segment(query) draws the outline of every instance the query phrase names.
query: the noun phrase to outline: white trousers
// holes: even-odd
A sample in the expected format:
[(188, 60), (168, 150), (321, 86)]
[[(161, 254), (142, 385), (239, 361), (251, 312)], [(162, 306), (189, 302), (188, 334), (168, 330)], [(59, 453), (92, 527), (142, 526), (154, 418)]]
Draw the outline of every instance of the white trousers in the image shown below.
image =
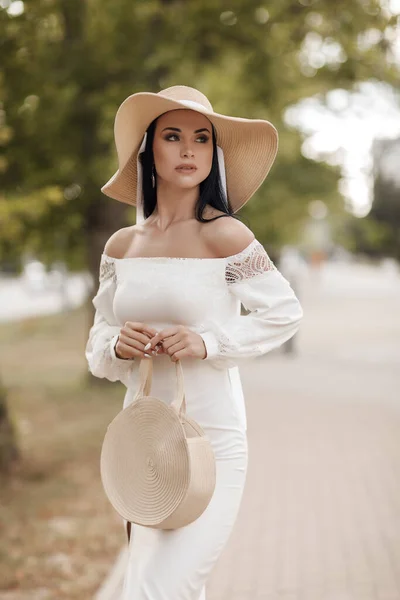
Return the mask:
[(235, 430), (225, 432), (224, 452), (216, 454), (216, 486), (210, 503), (199, 518), (187, 526), (173, 530), (159, 530), (132, 524), (129, 546), (128, 562), (125, 574), (121, 600), (206, 600), (205, 586), (209, 576), (232, 532), (240, 506), (246, 478), (248, 458), (248, 449), (246, 433)]

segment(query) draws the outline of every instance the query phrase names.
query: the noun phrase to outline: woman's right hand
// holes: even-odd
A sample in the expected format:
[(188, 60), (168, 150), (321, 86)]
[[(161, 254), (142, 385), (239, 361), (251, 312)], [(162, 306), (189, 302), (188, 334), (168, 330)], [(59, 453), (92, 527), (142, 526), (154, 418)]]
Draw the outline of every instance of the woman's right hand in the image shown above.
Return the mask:
[[(117, 358), (124, 359), (145, 358), (147, 353), (143, 348), (148, 344), (149, 340), (157, 334), (156, 330), (147, 324), (139, 322), (131, 322), (127, 321), (121, 329), (121, 330), (114, 348)], [(158, 348), (155, 349), (155, 352), (152, 352), (153, 356), (164, 353), (161, 343)]]

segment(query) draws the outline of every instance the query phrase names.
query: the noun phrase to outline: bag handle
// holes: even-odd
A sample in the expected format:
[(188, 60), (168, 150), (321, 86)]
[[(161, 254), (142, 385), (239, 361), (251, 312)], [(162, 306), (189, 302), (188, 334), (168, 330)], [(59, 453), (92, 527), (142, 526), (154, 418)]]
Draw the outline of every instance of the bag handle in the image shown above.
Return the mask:
[[(138, 390), (133, 400), (134, 401), (143, 396), (149, 396), (151, 391), (153, 368), (153, 358), (142, 358), (139, 367), (139, 373), (140, 381)], [(175, 400), (172, 401), (170, 406), (174, 408), (180, 417), (186, 413), (186, 403), (184, 389), (184, 377), (181, 362), (179, 359), (175, 363), (175, 368), (177, 379), (177, 394)]]

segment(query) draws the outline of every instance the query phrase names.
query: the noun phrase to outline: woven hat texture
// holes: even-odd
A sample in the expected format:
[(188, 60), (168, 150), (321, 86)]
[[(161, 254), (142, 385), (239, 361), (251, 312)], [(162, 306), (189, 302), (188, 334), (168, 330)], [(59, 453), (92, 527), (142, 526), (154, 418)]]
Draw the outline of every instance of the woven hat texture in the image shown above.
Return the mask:
[(119, 107), (116, 114), (114, 126), (114, 136), (118, 159), (118, 169), (101, 189), (108, 196), (125, 203), (136, 205), (137, 199), (137, 155), (148, 126), (155, 118), (168, 111), (178, 109), (192, 109), (204, 114), (215, 126), (218, 146), (223, 150), (226, 172), (227, 194), (233, 210), (237, 212), (252, 196), (267, 176), (275, 159), (278, 148), (278, 132), (272, 123), (267, 120), (242, 118), (215, 113), (207, 97), (197, 89), (181, 85), (177, 85), (164, 89), (157, 93), (147, 92), (138, 92), (126, 98)]

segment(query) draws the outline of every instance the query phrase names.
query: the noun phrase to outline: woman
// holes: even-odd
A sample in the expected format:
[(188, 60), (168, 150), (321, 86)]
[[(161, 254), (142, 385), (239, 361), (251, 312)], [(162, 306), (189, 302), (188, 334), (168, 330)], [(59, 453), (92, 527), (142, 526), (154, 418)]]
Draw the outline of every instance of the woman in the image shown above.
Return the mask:
[[(204, 600), (206, 582), (234, 526), (244, 489), (248, 456), (246, 414), (238, 365), (281, 345), (297, 332), (303, 314), (301, 306), (288, 281), (280, 274), (255, 236), (234, 214), (254, 193), (268, 174), (276, 155), (278, 142), (277, 130), (267, 121), (236, 118), (215, 113), (207, 98), (197, 90), (184, 86), (174, 86), (158, 93), (138, 93), (127, 98), (116, 113), (115, 138), (120, 168), (101, 190), (110, 197), (136, 206), (138, 223), (115, 232), (106, 243), (101, 259), (98, 291), (93, 300), (96, 311), (86, 350), (89, 369), (96, 376), (121, 381), (127, 386), (123, 407), (128, 406), (137, 388), (139, 360), (149, 356), (153, 361), (152, 394), (171, 403), (176, 393), (175, 367), (170, 364), (179, 359), (183, 368), (187, 414), (200, 424), (211, 441), (216, 459), (217, 479), (213, 496), (204, 513), (188, 526), (172, 530), (153, 529), (132, 524), (132, 536), (128, 522), (129, 556), (121, 600)], [(241, 316), (241, 303), (251, 312)]]

